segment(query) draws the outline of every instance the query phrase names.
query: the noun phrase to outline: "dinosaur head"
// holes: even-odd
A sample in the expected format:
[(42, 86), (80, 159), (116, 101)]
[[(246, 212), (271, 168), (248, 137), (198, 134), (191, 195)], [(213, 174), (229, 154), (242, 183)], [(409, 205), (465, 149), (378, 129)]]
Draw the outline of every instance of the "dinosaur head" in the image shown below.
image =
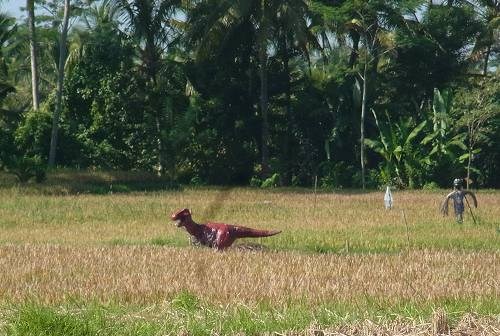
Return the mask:
[(191, 213), (189, 209), (185, 208), (183, 209), (173, 213), (171, 216), (171, 219), (176, 222), (176, 226), (179, 227), (184, 226), (186, 220), (190, 220), (191, 218)]

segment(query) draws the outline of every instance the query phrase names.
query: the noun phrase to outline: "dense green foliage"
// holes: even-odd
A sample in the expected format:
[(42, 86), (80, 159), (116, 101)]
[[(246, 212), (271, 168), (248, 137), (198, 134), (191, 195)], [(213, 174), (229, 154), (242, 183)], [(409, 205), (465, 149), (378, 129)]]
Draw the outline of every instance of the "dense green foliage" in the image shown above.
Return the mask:
[[(56, 159), (57, 165), (69, 167), (153, 171), (175, 182), (197, 184), (312, 185), (317, 176), (319, 187), (347, 188), (361, 186), (365, 174), (368, 188), (388, 184), (416, 188), (431, 184), (447, 186), (453, 178), (470, 176), (474, 187), (500, 187), (500, 74), (498, 68), (500, 6), (498, 1), (436, 1), (410, 0), (396, 1), (324, 0), (250, 1), (208, 0), (190, 1), (124, 0), (72, 1), (71, 19)], [(35, 172), (48, 160), (56, 91), (59, 38), (63, 0), (35, 1), (37, 52), (41, 106), (35, 112), (31, 106), (30, 54), (27, 22), (0, 14), (0, 167), (19, 175), (23, 165), (36, 162)], [(365, 163), (367, 171), (361, 170), (360, 159)]]

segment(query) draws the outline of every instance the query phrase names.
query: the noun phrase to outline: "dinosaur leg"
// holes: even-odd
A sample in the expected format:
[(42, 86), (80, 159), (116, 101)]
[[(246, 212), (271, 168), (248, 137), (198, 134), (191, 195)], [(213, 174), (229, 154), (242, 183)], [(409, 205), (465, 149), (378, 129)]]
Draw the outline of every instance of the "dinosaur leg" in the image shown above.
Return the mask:
[(190, 245), (195, 246), (200, 246), (202, 245), (200, 241), (195, 236), (191, 236), (190, 234), (189, 239), (189, 241)]

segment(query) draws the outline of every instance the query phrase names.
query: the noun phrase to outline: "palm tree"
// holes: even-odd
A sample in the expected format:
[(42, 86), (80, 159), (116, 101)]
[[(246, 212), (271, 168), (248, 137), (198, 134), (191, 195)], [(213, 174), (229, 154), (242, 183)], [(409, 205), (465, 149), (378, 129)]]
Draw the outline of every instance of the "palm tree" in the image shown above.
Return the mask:
[(30, 45), (31, 72), (32, 92), (32, 96), (33, 110), (37, 111), (39, 107), (39, 83), (38, 76), (37, 53), (37, 44), (35, 30), (35, 21), (34, 4), (34, 0), (27, 0), (26, 6), (28, 14), (28, 25)]
[(16, 31), (15, 19), (4, 14), (0, 12), (0, 103), (7, 94), (14, 91), (14, 86), (10, 83), (9, 79), (8, 66), (8, 51), (4, 50), (9, 43), (9, 41), (15, 33)]
[(367, 23), (361, 14), (362, 20), (352, 19), (352, 25), (356, 27), (356, 29), (361, 37), (361, 40), (364, 46), (364, 55), (362, 72), (360, 71), (358, 75), (362, 82), (361, 89), (361, 103), (360, 126), (360, 160), (362, 183), (362, 187), (364, 190), (366, 185), (365, 178), (365, 165), (366, 161), (365, 150), (365, 118), (368, 101), (367, 94), (369, 78), (370, 75), (368, 71), (369, 67), (376, 66), (379, 58), (378, 52), (380, 28), (377, 18), (369, 18)]
[(366, 161), (365, 152), (365, 124), (366, 112), (372, 99), (370, 87), (377, 73), (379, 62), (384, 55), (392, 50), (392, 42), (389, 34), (392, 28), (405, 24), (404, 11), (406, 10), (410, 12), (422, 4), (423, 0), (411, 1), (405, 1), (398, 3), (383, 1), (355, 1), (340, 1), (330, 5), (315, 4), (315, 11), (323, 16), (324, 25), (336, 36), (338, 41), (343, 47), (348, 46), (350, 50), (348, 65), (354, 69), (360, 66), (356, 78), (356, 84), (361, 96), (360, 103), (361, 107), (360, 118), (360, 162), (362, 182), (362, 188), (365, 189), (365, 165)]
[(64, 69), (66, 58), (66, 46), (70, 13), (70, 0), (64, 0), (64, 12), (59, 44), (59, 54), (58, 71), (57, 82), (56, 101), (55, 110), (53, 115), (50, 147), (48, 164), (52, 167), (55, 163), (59, 121), (62, 105), (62, 95), (64, 80)]
[(161, 70), (163, 54), (177, 35), (177, 31), (172, 23), (180, 5), (181, 0), (115, 0), (126, 15), (127, 30), (130, 35), (136, 42), (140, 56), (141, 70), (146, 79), (149, 92), (149, 106), (152, 108), (155, 121), (157, 152), (157, 168), (158, 175), (162, 175), (165, 166), (164, 157), (164, 146), (162, 136), (162, 120), (161, 116), (162, 108), (162, 104), (159, 97), (155, 97), (158, 93), (158, 76)]
[(285, 167), (281, 176), (283, 184), (288, 184), (291, 180), (289, 165), (290, 149), (290, 143), (293, 135), (290, 131), (294, 126), (294, 118), (291, 101), (292, 87), (291, 69), (290, 64), (294, 57), (299, 55), (305, 58), (311, 72), (310, 49), (321, 50), (316, 37), (311, 31), (312, 19), (309, 8), (305, 2), (300, 0), (294, 1), (285, 1), (278, 4), (276, 13), (273, 18), (274, 19), (272, 32), (277, 56), (282, 62), (284, 78), (284, 86), (285, 102), (284, 111), (286, 116), (288, 133), (286, 133), (281, 151), (286, 161), (282, 163)]
[(83, 29), (73, 29), (66, 62), (67, 70), (71, 71), (76, 64), (83, 58), (84, 58), (88, 47), (93, 45), (93, 42), (88, 41), (92, 39), (91, 34), (102, 33), (104, 29), (106, 33), (119, 34), (119, 25), (120, 7), (112, 0), (103, 0), (93, 4), (89, 7), (83, 9), (81, 16), (81, 21), (83, 21), (84, 27)]
[(15, 91), (15, 86), (11, 83), (9, 73), (9, 56), (11, 45), (11, 40), (16, 31), (15, 19), (5, 14), (0, 12), (0, 169), (2, 169), (11, 154), (10, 148), (13, 142), (13, 138), (9, 120), (9, 113), (3, 109), (3, 102), (5, 97), (10, 93)]
[[(190, 25), (188, 35), (195, 44), (195, 57), (203, 57), (206, 51), (220, 49), (229, 34), (235, 31), (241, 25), (251, 25), (253, 30), (260, 85), (259, 104), (261, 123), (261, 156), (262, 176), (267, 177), (270, 172), (269, 163), (270, 130), (269, 119), (268, 72), (267, 68), (270, 51), (282, 48), (285, 57), (283, 61), (286, 70), (288, 66), (288, 58), (286, 50), (290, 49), (292, 44), (298, 44), (304, 51), (306, 47), (304, 35), (307, 28), (307, 6), (303, 0), (274, 1), (270, 0), (256, 0), (252, 1), (244, 0), (207, 0), (198, 2), (192, 11), (188, 21)], [(282, 45), (274, 48), (272, 44), (277, 41)]]
[(96, 28), (96, 27), (111, 26), (112, 29), (118, 30), (119, 26), (120, 7), (115, 0), (102, 0), (99, 4), (95, 4), (85, 11), (83, 16), (83, 20), (87, 29), (92, 30)]
[(482, 71), (485, 76), (488, 72), (488, 65), (492, 52), (498, 52), (499, 47), (498, 38), (498, 29), (500, 25), (500, 0), (477, 0), (473, 2), (480, 17), (484, 25), (484, 29), (478, 37), (474, 47), (473, 56), (482, 55), (484, 58)]

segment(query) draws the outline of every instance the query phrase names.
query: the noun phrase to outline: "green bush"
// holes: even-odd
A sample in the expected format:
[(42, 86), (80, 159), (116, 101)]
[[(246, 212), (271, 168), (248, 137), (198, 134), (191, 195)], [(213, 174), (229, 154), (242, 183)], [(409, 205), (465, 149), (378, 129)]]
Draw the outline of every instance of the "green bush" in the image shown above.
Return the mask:
[[(49, 151), (52, 123), (52, 113), (50, 109), (50, 104), (43, 105), (38, 111), (30, 111), (26, 114), (25, 118), (19, 125), (14, 134), (14, 141), (17, 152), (29, 157), (47, 155)], [(59, 132), (59, 138), (61, 142), (61, 132)]]
[(255, 176), (253, 176), (250, 181), (250, 186), (253, 187), (260, 187), (262, 184), (262, 180), (259, 178)]
[(278, 173), (274, 173), (272, 176), (264, 180), (261, 185), (261, 188), (270, 188), (277, 187), (279, 184), (280, 176)]
[(7, 169), (10, 173), (14, 174), (21, 183), (25, 183), (34, 178), (37, 183), (45, 182), (46, 176), (46, 167), (39, 154), (31, 157), (28, 156), (14, 157), (10, 159), (7, 165)]
[(422, 188), (424, 190), (436, 190), (440, 188), (438, 184), (435, 182), (427, 182), (429, 183), (425, 183)]
[(320, 173), (319, 186), (322, 188), (347, 188), (351, 187), (353, 183), (352, 178), (355, 172), (355, 168), (352, 166), (344, 162), (337, 162), (327, 161), (320, 164)]

